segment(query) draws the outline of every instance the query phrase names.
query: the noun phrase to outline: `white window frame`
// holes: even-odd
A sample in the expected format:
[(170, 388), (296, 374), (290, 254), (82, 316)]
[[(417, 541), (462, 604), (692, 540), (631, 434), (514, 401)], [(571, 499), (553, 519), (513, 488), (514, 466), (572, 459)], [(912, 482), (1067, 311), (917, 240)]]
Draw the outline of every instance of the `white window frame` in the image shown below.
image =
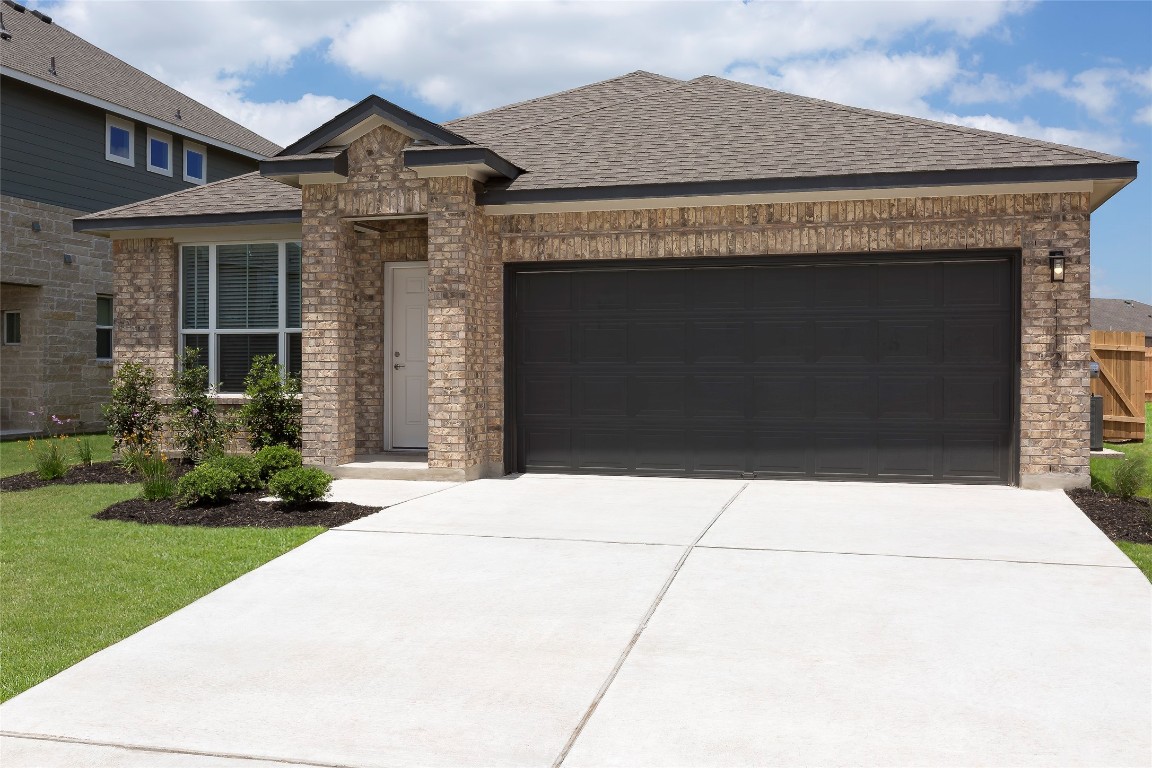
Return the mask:
[[(147, 130), (146, 148), (147, 162), (147, 170), (151, 172), (171, 177), (173, 174), (173, 167), (174, 159), (172, 135), (149, 127)], [(152, 143), (154, 140), (164, 142), (168, 148), (168, 167), (164, 168), (153, 164), (152, 151)]]
[[(278, 337), (277, 352), (279, 363), (284, 371), (288, 371), (289, 334), (302, 333), (302, 327), (286, 327), (287, 306), (285, 297), (287, 274), (287, 243), (301, 243), (299, 239), (275, 240), (255, 240), (240, 242), (183, 242), (179, 244), (177, 269), (178, 283), (179, 352), (182, 357), (185, 347), (185, 336), (200, 335), (209, 337), (207, 350), (210, 386), (214, 388), (220, 387), (218, 338), (223, 335), (256, 335), (276, 333)], [(221, 329), (217, 327), (217, 245), (260, 245), (275, 244), (278, 248), (278, 325), (276, 329), (266, 328)], [(186, 329), (183, 324), (184, 316), (183, 260), (185, 247), (205, 247), (209, 248), (208, 315), (208, 328)], [(222, 397), (241, 397), (244, 393), (218, 393)]]
[[(99, 337), (99, 331), (104, 330), (109, 331), (109, 357), (101, 357), (97, 348), (96, 360), (101, 361), (109, 361), (113, 360), (115, 336), (114, 326), (115, 316), (115, 301), (113, 296), (108, 294), (97, 294), (97, 316), (96, 323), (97, 337)], [(99, 311), (98, 307), (100, 299), (107, 299), (111, 304), (112, 324), (106, 325), (99, 324)], [(98, 341), (96, 346), (99, 347)]]
[[(191, 183), (201, 185), (206, 183), (208, 155), (204, 145), (186, 140), (184, 140), (182, 157), (183, 181)], [(193, 177), (188, 174), (188, 165), (187, 160), (189, 152), (194, 152), (200, 154), (202, 158), (202, 178)]]
[[(105, 132), (106, 160), (129, 166), (135, 166), (134, 151), (135, 126), (133, 122), (106, 114), (106, 128)], [(116, 127), (127, 131), (129, 138), (128, 147), (129, 153), (127, 158), (112, 154), (111, 127)]]

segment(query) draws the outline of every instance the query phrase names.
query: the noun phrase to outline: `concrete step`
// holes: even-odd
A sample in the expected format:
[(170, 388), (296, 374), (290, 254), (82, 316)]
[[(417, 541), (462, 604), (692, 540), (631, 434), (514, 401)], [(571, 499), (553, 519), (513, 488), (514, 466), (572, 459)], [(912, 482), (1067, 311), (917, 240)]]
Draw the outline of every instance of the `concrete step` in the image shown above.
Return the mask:
[(343, 479), (412, 480), (443, 481), (460, 481), (464, 479), (462, 470), (454, 469), (428, 468), (427, 453), (419, 452), (393, 452), (389, 453), (359, 456), (354, 461), (326, 470), (335, 477)]

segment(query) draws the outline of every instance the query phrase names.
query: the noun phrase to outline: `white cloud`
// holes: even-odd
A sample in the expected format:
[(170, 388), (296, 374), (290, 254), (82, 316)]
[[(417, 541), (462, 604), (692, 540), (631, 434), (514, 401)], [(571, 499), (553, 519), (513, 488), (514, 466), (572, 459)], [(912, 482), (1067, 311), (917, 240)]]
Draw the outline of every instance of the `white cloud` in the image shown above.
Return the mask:
[(1069, 129), (1061, 127), (1042, 125), (1029, 116), (1017, 121), (987, 114), (963, 116), (945, 112), (939, 112), (925, 116), (934, 120), (984, 130), (1029, 138), (1108, 153), (1122, 153), (1128, 145), (1118, 133)]
[(1142, 123), (1148, 125), (1152, 125), (1152, 103), (1140, 109), (1135, 113), (1133, 118), (1135, 122)]
[(957, 75), (959, 67), (955, 53), (947, 52), (939, 55), (905, 54), (888, 55), (877, 52), (865, 52), (832, 59), (790, 61), (773, 71), (747, 66), (737, 67), (729, 73), (732, 78), (793, 93), (815, 97), (831, 101), (904, 114), (925, 115), (932, 112), (924, 97), (947, 86)]
[(1132, 93), (1152, 93), (1152, 70), (1131, 70), (1115, 67), (1099, 67), (1082, 71), (1070, 77), (1063, 72), (1034, 69), (1028, 69), (1020, 82), (1010, 84), (995, 74), (970, 75), (968, 79), (955, 82), (948, 97), (953, 104), (962, 105), (1013, 102), (1037, 93), (1051, 93), (1077, 104), (1096, 120), (1109, 121), (1125, 115), (1128, 104), (1122, 97)]

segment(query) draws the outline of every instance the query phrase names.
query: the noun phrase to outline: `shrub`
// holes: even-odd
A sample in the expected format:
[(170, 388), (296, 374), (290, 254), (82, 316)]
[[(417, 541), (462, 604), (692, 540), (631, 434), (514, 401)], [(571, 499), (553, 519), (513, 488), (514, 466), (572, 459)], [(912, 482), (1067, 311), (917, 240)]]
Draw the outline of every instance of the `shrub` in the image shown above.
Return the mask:
[(258, 450), (267, 446), (280, 444), (295, 448), (300, 447), (301, 419), (301, 405), (296, 396), (300, 393), (300, 380), (292, 376), (285, 376), (274, 355), (255, 357), (245, 382), (245, 393), (248, 399), (240, 410), (239, 422), (247, 430), (252, 448)]
[(231, 493), (235, 491), (240, 481), (236, 474), (227, 469), (209, 464), (202, 464), (181, 477), (175, 486), (179, 506), (188, 506), (220, 503), (227, 500)]
[(269, 491), (291, 507), (322, 499), (328, 492), (333, 480), (332, 476), (317, 467), (298, 467), (279, 471), (269, 482)]
[(263, 483), (259, 466), (252, 457), (237, 455), (217, 455), (205, 462), (200, 466), (209, 466), (223, 469), (233, 473), (238, 480), (235, 490), (240, 491), (258, 490), (263, 487)]
[(103, 408), (109, 432), (114, 438), (114, 446), (118, 451), (128, 447), (141, 447), (151, 450), (159, 435), (162, 407), (152, 394), (152, 389), (155, 383), (155, 375), (151, 369), (137, 362), (126, 362), (119, 367), (111, 382), (111, 402)]
[(300, 452), (285, 445), (272, 445), (261, 448), (252, 456), (258, 467), (262, 478), (266, 482), (282, 470), (300, 467), (302, 466), (302, 458)]
[(32, 451), (35, 470), (40, 479), (46, 481), (57, 479), (63, 476), (67, 470), (67, 464), (65, 460), (62, 442), (63, 438), (58, 437), (48, 439), (38, 442), (33, 439), (29, 440), (29, 450)]
[(79, 463), (89, 467), (93, 462), (93, 448), (91, 439), (87, 437), (76, 439), (76, 453)]
[(200, 362), (198, 349), (186, 349), (179, 367), (172, 377), (173, 399), (168, 409), (175, 442), (182, 450), (185, 459), (198, 463), (210, 456), (222, 452), (230, 431), (229, 426), (218, 414), (209, 385), (209, 369)]
[(173, 478), (171, 468), (164, 453), (154, 452), (152, 454), (142, 457), (138, 464), (138, 472), (142, 478), (142, 489), (144, 498), (150, 500), (171, 499), (176, 492), (176, 482)]
[(1123, 499), (1130, 499), (1136, 495), (1147, 479), (1148, 473), (1147, 463), (1143, 456), (1130, 452), (1117, 466), (1113, 475), (1113, 484), (1117, 495)]

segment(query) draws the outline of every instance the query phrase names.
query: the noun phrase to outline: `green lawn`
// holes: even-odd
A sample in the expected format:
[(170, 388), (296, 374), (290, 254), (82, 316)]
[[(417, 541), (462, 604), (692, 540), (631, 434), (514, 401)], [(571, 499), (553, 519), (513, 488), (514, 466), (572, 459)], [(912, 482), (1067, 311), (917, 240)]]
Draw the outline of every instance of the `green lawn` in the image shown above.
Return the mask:
[[(33, 456), (28, 440), (21, 440), (0, 442), (0, 477), (5, 477), (34, 470)], [(77, 439), (87, 439), (91, 441), (93, 449), (93, 460), (98, 462), (112, 460), (112, 437), (106, 434), (95, 434), (75, 437), (67, 437), (64, 441), (66, 446), (65, 455), (68, 463), (77, 463), (76, 451)]]
[[(90, 516), (113, 503), (136, 496), (140, 486), (78, 485), (0, 493), (0, 581), (4, 594), (0, 606), (0, 701), (6, 700), (101, 649), (124, 638), (324, 531), (319, 527), (275, 529), (170, 527), (93, 520)], [(5, 472), (9, 469), (7, 452), (14, 444), (4, 444)]]
[[(1142, 455), (1148, 463), (1150, 470), (1148, 479), (1137, 494), (1146, 498), (1152, 498), (1152, 402), (1145, 403), (1146, 417), (1146, 430), (1144, 442), (1138, 443), (1116, 444), (1106, 444), (1106, 447), (1121, 451), (1127, 454)], [(1109, 493), (1113, 492), (1112, 477), (1116, 467), (1122, 459), (1116, 458), (1107, 459), (1094, 457), (1091, 461), (1091, 474), (1093, 487)], [(1144, 573), (1152, 582), (1152, 545), (1129, 542), (1117, 542), (1120, 548)]]

